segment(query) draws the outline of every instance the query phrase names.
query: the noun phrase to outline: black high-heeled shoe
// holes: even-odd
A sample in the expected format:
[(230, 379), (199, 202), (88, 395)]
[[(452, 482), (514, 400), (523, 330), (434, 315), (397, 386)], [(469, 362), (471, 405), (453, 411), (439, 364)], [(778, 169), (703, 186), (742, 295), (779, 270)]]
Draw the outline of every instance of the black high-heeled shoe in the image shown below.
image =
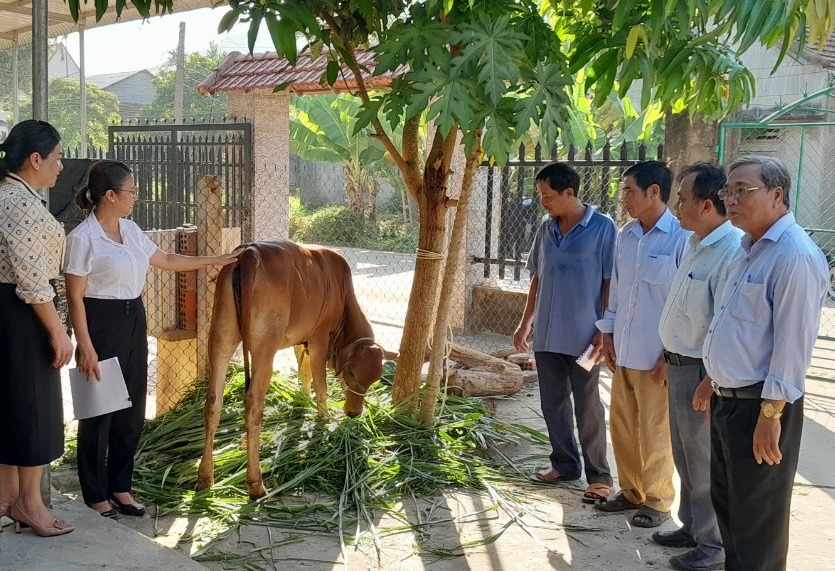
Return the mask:
[(111, 507), (111, 509), (104, 511), (99, 511), (94, 508), (91, 504), (85, 504), (90, 508), (97, 512), (103, 517), (116, 520), (119, 519), (119, 513), (116, 509)]
[(146, 509), (144, 505), (136, 502), (130, 503), (122, 503), (116, 498), (115, 494), (111, 494), (111, 501), (115, 504), (117, 508), (123, 515), (141, 517), (145, 515)]

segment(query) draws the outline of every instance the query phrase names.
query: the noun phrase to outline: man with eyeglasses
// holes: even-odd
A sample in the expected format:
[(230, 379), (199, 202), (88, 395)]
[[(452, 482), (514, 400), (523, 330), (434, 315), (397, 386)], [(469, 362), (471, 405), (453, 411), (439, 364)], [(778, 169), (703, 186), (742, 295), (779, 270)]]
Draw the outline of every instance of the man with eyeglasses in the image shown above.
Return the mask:
[(730, 164), (727, 184), (721, 194), (732, 223), (745, 232), (742, 244), (745, 256), (729, 265), (726, 285), (705, 339), (703, 350), (706, 371), (713, 380), (714, 394), (711, 403), (711, 495), (725, 549), (727, 570), (777, 571), (786, 567), (791, 496), (802, 432), (804, 380), (818, 332), (827, 283), (827, 263), (822, 252), (801, 228), (790, 211), (791, 178), (783, 162), (771, 157), (747, 156)]
[(661, 316), (659, 331), (667, 364), (670, 429), (673, 459), (681, 480), (679, 515), (682, 527), (669, 531), (654, 532), (652, 539), (664, 547), (690, 547), (690, 551), (672, 557), (669, 562), (674, 569), (698, 571), (724, 568), (724, 550), (710, 496), (710, 431), (706, 415), (713, 392), (710, 378), (706, 373), (702, 359), (702, 348), (707, 331), (723, 288), (728, 264), (742, 255), (740, 241), (743, 233), (727, 219), (725, 206), (719, 195), (727, 181), (723, 169), (715, 165), (700, 163), (684, 169), (680, 175), (679, 197), (675, 210), (682, 227), (694, 232), (690, 239), (688, 252), (677, 271)]
[(616, 496), (599, 500), (594, 507), (604, 512), (637, 511), (630, 520), (633, 527), (658, 527), (670, 517), (670, 507), (674, 499), (673, 464), (669, 428), (666, 365), (663, 359), (663, 347), (657, 331), (660, 317), (674, 275), (684, 254), (690, 233), (684, 230), (667, 206), (674, 177), (667, 165), (659, 161), (643, 161), (625, 170), (621, 184), (621, 193), (627, 212), (635, 219), (624, 226), (617, 236), (608, 305), (602, 318), (596, 322), (600, 335), (592, 358), (602, 357), (613, 372), (610, 420), (610, 430), (621, 490)]

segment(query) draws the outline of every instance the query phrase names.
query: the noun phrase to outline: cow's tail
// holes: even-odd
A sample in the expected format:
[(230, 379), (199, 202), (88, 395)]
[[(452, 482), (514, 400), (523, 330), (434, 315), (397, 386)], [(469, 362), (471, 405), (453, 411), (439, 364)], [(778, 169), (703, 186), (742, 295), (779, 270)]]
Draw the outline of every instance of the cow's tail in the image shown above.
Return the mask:
[(252, 313), (252, 302), (254, 286), (257, 269), (261, 262), (257, 248), (253, 244), (249, 244), (239, 257), (237, 267), (233, 277), (233, 287), (236, 304), (236, 315), (242, 342), (245, 382), (245, 390), (249, 389), (251, 376), (250, 371), (250, 360), (251, 332), (250, 328)]

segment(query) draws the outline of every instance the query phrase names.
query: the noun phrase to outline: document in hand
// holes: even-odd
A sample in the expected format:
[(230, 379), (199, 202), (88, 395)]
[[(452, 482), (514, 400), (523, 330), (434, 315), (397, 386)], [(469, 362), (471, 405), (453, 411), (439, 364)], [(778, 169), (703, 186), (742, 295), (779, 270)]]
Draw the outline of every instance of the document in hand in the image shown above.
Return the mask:
[(88, 381), (88, 375), (76, 368), (70, 369), (69, 373), (75, 418), (80, 420), (106, 414), (127, 408), (132, 405), (117, 356), (98, 363), (101, 376), (101, 382), (94, 377), (92, 381)]

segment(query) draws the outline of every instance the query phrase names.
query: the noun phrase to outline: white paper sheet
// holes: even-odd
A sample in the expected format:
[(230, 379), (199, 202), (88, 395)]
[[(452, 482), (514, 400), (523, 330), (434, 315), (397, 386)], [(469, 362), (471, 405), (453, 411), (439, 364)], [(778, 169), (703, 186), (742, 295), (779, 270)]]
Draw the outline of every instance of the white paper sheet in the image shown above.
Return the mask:
[(591, 370), (597, 363), (589, 357), (594, 348), (594, 344), (590, 344), (581, 356), (577, 358), (575, 362), (581, 367), (587, 371), (591, 371)]
[(101, 382), (94, 378), (88, 382), (88, 375), (75, 368), (69, 370), (69, 374), (75, 418), (80, 420), (106, 414), (127, 408), (132, 406), (117, 356), (99, 362), (99, 368), (101, 375)]

